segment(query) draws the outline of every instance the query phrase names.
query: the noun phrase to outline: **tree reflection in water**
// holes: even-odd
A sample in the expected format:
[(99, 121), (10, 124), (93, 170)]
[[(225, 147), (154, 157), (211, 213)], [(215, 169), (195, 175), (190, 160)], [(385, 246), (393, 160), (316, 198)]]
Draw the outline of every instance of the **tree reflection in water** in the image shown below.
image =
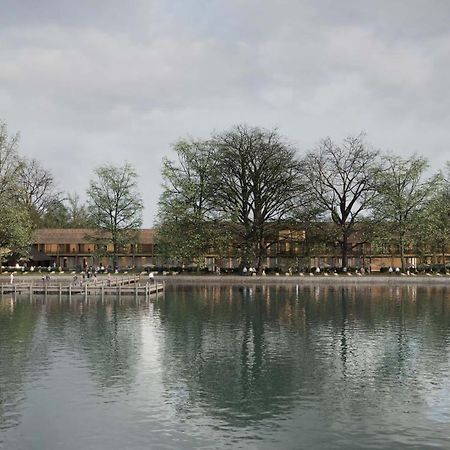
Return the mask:
[[(88, 447), (94, 440), (98, 448), (125, 448), (128, 442), (135, 442), (137, 448), (150, 434), (157, 448), (182, 440), (193, 448), (221, 439), (224, 447), (240, 437), (265, 440), (261, 448), (269, 448), (275, 440), (284, 448), (295, 448), (299, 436), (322, 448), (318, 443), (333, 442), (337, 435), (361, 447), (374, 443), (373, 436), (383, 437), (379, 430), (387, 430), (384, 448), (392, 448), (392, 435), (420, 442), (448, 442), (447, 424), (450, 419), (450, 381), (450, 290), (443, 287), (322, 285), (250, 285), (232, 287), (228, 285), (168, 286), (164, 297), (143, 303), (134, 298), (111, 299), (107, 302), (42, 298), (18, 300), (2, 299), (0, 303), (0, 446), (17, 442), (17, 448), (27, 448), (39, 439), (41, 448), (54, 448), (59, 436), (80, 438), (80, 430), (70, 424), (83, 422), (83, 443)], [(109, 427), (108, 434), (98, 434), (102, 427)], [(53, 434), (48, 431), (48, 422), (54, 425)]]
[(16, 425), (20, 419), (20, 415), (17, 405), (21, 402), (23, 395), (22, 389), (25, 381), (26, 367), (42, 358), (42, 353), (33, 348), (33, 337), (40, 315), (40, 307), (31, 308), (27, 305), (19, 304), (12, 298), (1, 298), (0, 303), (0, 430)]
[[(443, 370), (448, 368), (450, 318), (448, 310), (449, 292), (440, 288), (363, 286), (251, 286), (239, 287), (207, 285), (198, 287), (178, 286), (167, 292), (165, 300), (156, 304), (164, 330), (162, 364), (168, 399), (173, 401), (178, 411), (188, 417), (193, 406), (201, 406), (209, 413), (233, 426), (244, 426), (261, 419), (279, 416), (294, 408), (300, 402), (306, 404), (325, 398), (322, 414), (332, 422), (341, 411), (356, 415), (378, 403), (380, 411), (390, 400), (391, 394), (404, 395), (398, 387), (407, 382), (421, 383), (420, 373), (433, 361), (441, 364)], [(423, 335), (424, 322), (428, 322), (426, 329), (432, 336)], [(421, 352), (424, 345), (429, 352)]]

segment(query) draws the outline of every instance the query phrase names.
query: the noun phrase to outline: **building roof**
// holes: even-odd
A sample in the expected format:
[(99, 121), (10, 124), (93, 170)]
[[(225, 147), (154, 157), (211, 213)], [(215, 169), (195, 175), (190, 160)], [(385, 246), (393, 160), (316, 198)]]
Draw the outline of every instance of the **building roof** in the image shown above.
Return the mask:
[[(37, 244), (75, 244), (92, 243), (92, 239), (88, 237), (100, 234), (98, 230), (88, 229), (72, 229), (44, 228), (35, 230), (33, 237), (33, 242)], [(154, 231), (153, 229), (141, 229), (138, 233), (138, 244), (153, 244)]]

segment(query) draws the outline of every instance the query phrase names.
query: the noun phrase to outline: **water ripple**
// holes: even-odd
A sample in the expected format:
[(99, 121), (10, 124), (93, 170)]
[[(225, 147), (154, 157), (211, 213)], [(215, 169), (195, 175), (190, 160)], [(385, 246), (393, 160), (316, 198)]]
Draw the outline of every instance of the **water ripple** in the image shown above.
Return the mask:
[(249, 291), (226, 286), (179, 286), (168, 289), (165, 297), (153, 302), (136, 302), (133, 298), (100, 302), (9, 301), (0, 305), (0, 449), (11, 450), (39, 448), (69, 450), (81, 448), (96, 449), (198, 448), (287, 449), (397, 449), (450, 448), (449, 424), (450, 420), (450, 296), (441, 289), (369, 288), (258, 287)]

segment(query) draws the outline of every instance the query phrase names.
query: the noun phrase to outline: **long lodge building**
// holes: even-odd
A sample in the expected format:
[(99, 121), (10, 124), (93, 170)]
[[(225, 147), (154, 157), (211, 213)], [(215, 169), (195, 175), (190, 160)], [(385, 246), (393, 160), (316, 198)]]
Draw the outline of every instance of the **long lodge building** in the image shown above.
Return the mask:
[[(112, 267), (113, 261), (112, 255), (113, 251), (112, 244), (100, 247), (92, 236), (95, 232), (88, 229), (37, 229), (34, 234), (29, 264), (35, 266), (56, 267), (65, 270), (83, 269), (89, 267)], [(265, 268), (283, 270), (312, 267), (328, 268), (341, 266), (341, 248), (336, 244), (332, 245), (323, 243), (310, 244), (306, 231), (285, 229), (280, 231), (273, 244), (269, 247), (265, 264)], [(134, 242), (119, 248), (117, 263), (123, 269), (155, 267), (159, 268), (182, 267), (181, 262), (164, 260), (158, 252), (153, 229), (140, 229)], [(399, 251), (395, 244), (386, 244), (376, 246), (366, 242), (358, 244), (359, 236), (355, 232), (348, 244), (348, 266), (355, 268), (365, 267), (375, 271), (385, 268), (401, 266)], [(231, 248), (228, 255), (217, 255), (212, 248), (205, 258), (203, 267), (211, 271), (218, 267), (225, 271), (239, 268), (240, 260)], [(417, 267), (422, 263), (440, 262), (439, 257), (431, 254), (419, 256), (410, 252), (406, 254), (406, 265)]]

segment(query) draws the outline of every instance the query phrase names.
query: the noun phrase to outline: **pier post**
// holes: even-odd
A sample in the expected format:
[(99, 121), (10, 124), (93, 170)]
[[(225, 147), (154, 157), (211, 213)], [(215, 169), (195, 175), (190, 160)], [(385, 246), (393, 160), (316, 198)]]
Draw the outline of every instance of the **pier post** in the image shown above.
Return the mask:
[(1, 285), (1, 297), (3, 297), (3, 282)]
[(68, 290), (69, 294), (69, 302), (71, 302), (72, 285), (70, 282)]

